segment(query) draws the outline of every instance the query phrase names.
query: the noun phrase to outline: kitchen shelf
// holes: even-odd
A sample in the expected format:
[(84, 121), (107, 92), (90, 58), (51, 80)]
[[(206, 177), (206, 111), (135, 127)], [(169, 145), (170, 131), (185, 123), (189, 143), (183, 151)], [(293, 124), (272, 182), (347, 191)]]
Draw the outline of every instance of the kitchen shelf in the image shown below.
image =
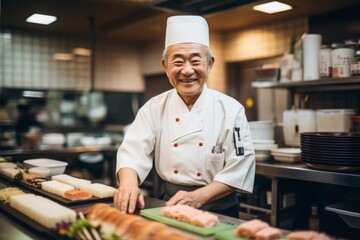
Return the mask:
[(251, 86), (254, 88), (262, 88), (275, 89), (277, 88), (292, 89), (319, 90), (337, 90), (356, 89), (360, 89), (360, 76), (352, 76), (354, 77), (342, 78), (327, 78), (315, 80), (300, 81), (294, 82), (276, 82), (272, 81), (267, 82), (263, 82), (255, 81), (257, 82), (252, 82)]
[(250, 209), (248, 210), (253, 210), (261, 212), (268, 214), (271, 214), (271, 212), (272, 214), (271, 209), (264, 208), (260, 207), (247, 204), (243, 203), (240, 203), (240, 207), (243, 208)]
[[(288, 100), (288, 104), (287, 104), (289, 108), (295, 107), (296, 108), (305, 108), (306, 103), (309, 93), (322, 94), (328, 92), (347, 93), (350, 98), (357, 98), (358, 92), (360, 89), (360, 76), (351, 76), (353, 77), (341, 78), (323, 78), (315, 80), (311, 80), (291, 82), (282, 82), (270, 81), (266, 82), (256, 81), (251, 83), (251, 86), (256, 89), (285, 89), (289, 91)], [(345, 104), (344, 108), (358, 108), (358, 105), (349, 107)], [(333, 101), (332, 100), (328, 98), (329, 101)], [(351, 104), (355, 104), (352, 101)]]
[(325, 208), (328, 211), (336, 213), (351, 227), (353, 228), (360, 229), (360, 206), (358, 202), (352, 201), (344, 201), (346, 202), (342, 202), (330, 205)]

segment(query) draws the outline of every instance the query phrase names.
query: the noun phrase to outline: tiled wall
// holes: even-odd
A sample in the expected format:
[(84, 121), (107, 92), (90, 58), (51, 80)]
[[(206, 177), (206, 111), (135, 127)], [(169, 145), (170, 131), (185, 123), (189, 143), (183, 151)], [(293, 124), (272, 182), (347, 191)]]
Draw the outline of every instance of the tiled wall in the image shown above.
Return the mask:
[(126, 46), (108, 43), (99, 43), (97, 46), (95, 67), (95, 80), (96, 78), (95, 88), (99, 90), (130, 92), (141, 92), (145, 91), (145, 82), (141, 73), (142, 66), (141, 65), (141, 56), (139, 48), (134, 46)]
[[(88, 39), (79, 37), (48, 35), (12, 30), (5, 30), (0, 36), (1, 62), (0, 87), (19, 88), (48, 89), (73, 90), (85, 91), (91, 88), (90, 72), (90, 58), (73, 54), (73, 59), (69, 61), (59, 61), (53, 59), (53, 54), (58, 53), (72, 53), (73, 48), (88, 48)], [(99, 42), (96, 47), (95, 80), (95, 89), (101, 90), (141, 92), (144, 91), (144, 81), (141, 74), (141, 65), (140, 54), (138, 48), (133, 46), (119, 46), (116, 44)]]
[(146, 76), (156, 75), (162, 73), (164, 73), (164, 70), (161, 64), (162, 55), (164, 48), (164, 41), (157, 41), (146, 44), (143, 48), (141, 56), (142, 56), (141, 62), (142, 68), (142, 74)]
[(308, 32), (308, 23), (307, 18), (303, 17), (304, 18), (299, 18), (266, 25), (263, 26), (234, 31), (224, 34), (223, 42), (224, 48), (224, 62), (236, 62), (271, 57), (282, 54), (289, 51), (291, 38), (294, 35), (298, 40), (302, 34)]
[(226, 92), (226, 67), (223, 54), (224, 48), (223, 46), (222, 35), (218, 33), (211, 33), (210, 38), (210, 46), (215, 60), (210, 76), (208, 80), (208, 85), (209, 87), (224, 93)]
[(2, 87), (52, 89), (71, 89), (84, 90), (89, 89), (90, 85), (89, 77), (90, 75), (90, 62), (88, 58), (77, 56), (71, 61), (58, 61), (53, 59), (53, 54), (58, 53), (67, 53), (76, 47), (86, 47), (87, 41), (84, 39), (48, 35), (12, 30), (5, 30), (1, 37), (3, 56), (1, 67), (3, 70), (0, 83)]

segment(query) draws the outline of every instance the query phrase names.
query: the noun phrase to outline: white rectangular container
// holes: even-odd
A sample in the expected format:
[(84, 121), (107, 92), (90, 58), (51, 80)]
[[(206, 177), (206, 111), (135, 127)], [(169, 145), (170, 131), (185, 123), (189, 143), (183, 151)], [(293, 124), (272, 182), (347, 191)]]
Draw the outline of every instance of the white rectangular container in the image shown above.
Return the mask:
[(350, 132), (352, 124), (351, 117), (351, 116), (355, 115), (355, 110), (353, 109), (324, 109), (320, 110), (317, 110), (316, 112), (317, 130), (320, 132)]

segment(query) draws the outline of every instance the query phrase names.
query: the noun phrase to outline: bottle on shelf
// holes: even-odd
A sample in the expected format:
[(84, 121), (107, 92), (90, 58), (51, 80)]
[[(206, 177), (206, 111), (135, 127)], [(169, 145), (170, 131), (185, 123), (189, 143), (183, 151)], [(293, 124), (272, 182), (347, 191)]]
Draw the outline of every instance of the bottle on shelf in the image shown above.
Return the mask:
[(291, 37), (290, 44), (289, 52), (285, 52), (281, 60), (280, 65), (280, 82), (290, 82), (292, 79), (292, 66), (294, 58), (294, 54), (295, 48), (296, 39), (293, 35), (293, 37)]
[(312, 206), (311, 209), (311, 215), (309, 221), (309, 228), (310, 230), (319, 231), (319, 222), (318, 211), (318, 207), (314, 206)]

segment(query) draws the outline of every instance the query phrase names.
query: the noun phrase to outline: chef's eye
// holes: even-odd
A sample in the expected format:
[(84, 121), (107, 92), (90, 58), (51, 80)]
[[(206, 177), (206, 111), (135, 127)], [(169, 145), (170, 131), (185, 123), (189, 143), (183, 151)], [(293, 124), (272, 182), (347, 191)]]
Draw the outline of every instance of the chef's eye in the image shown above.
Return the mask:
[(179, 66), (183, 65), (183, 61), (176, 61), (174, 62), (175, 66)]
[(193, 60), (190, 62), (194, 65), (199, 65), (201, 62), (201, 60), (195, 59), (197, 60)]

